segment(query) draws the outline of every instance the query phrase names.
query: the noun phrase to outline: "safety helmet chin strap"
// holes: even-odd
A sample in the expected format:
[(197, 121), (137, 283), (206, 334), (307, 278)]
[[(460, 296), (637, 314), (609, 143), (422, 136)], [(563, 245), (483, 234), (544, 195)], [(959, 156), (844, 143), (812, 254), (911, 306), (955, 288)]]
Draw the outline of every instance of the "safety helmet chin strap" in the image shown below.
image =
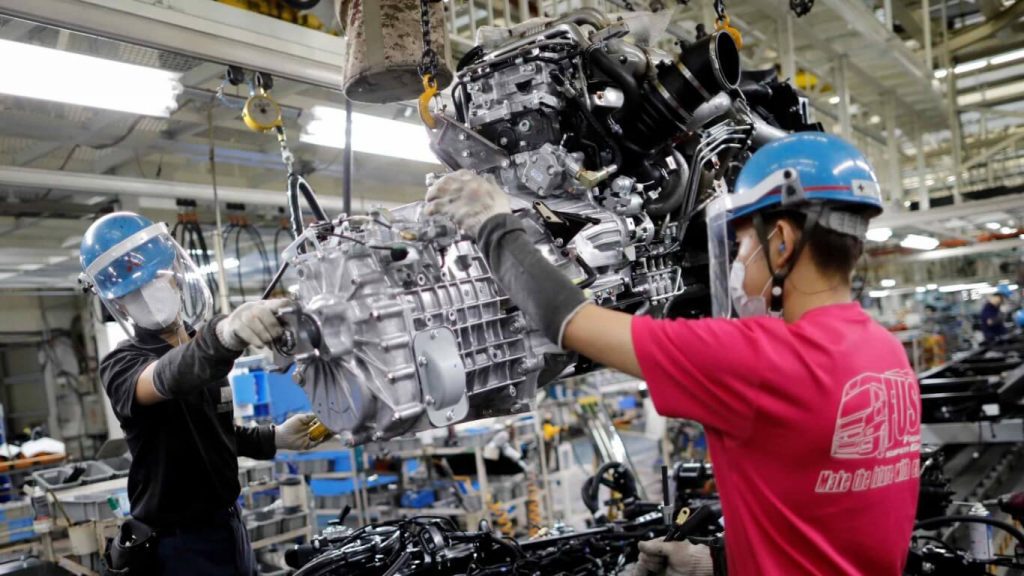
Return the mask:
[(824, 204), (820, 204), (816, 207), (805, 211), (806, 217), (800, 236), (793, 250), (792, 256), (786, 264), (776, 271), (771, 262), (771, 256), (769, 242), (769, 233), (761, 211), (753, 214), (753, 224), (764, 253), (771, 278), (772, 286), (769, 299), (769, 310), (775, 315), (781, 314), (783, 306), (783, 299), (784, 283), (801, 254), (809, 238), (809, 233), (817, 224), (825, 208)]

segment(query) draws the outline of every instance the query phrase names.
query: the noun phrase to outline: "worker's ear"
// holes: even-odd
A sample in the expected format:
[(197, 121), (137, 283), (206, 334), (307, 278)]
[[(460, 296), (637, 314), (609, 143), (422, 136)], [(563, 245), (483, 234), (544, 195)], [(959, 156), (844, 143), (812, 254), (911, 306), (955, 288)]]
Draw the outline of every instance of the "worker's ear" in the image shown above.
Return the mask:
[(770, 253), (772, 260), (773, 270), (779, 270), (787, 266), (793, 264), (792, 259), (795, 248), (799, 239), (800, 232), (796, 225), (790, 220), (785, 218), (781, 218), (775, 224), (775, 229), (770, 242)]

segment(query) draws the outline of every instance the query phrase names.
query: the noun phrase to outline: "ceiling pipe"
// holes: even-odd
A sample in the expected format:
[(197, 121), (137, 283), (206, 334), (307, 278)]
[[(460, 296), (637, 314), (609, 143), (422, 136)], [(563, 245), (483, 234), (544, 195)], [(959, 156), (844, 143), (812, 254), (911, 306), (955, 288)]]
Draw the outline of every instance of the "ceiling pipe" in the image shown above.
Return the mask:
[[(0, 186), (58, 190), (84, 193), (172, 199), (188, 199), (213, 202), (213, 192), (210, 184), (159, 180), (7, 166), (0, 166)], [(288, 206), (283, 181), (281, 191), (223, 186), (218, 187), (219, 201), (225, 203), (242, 203), (250, 205)], [(343, 208), (342, 198), (320, 195), (320, 202), (326, 209), (340, 213)]]

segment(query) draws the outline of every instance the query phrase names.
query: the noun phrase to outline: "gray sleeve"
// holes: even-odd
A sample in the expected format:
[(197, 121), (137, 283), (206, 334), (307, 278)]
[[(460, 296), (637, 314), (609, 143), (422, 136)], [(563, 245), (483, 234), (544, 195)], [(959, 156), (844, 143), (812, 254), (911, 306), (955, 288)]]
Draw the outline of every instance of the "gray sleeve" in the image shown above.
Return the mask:
[(211, 383), (227, 376), (241, 352), (230, 350), (221, 344), (215, 333), (216, 324), (222, 320), (224, 316), (217, 316), (198, 330), (195, 337), (188, 343), (175, 348), (160, 358), (155, 368), (153, 377), (155, 390), (166, 398), (178, 398), (188, 396)]
[(501, 214), (490, 217), (480, 228), (477, 242), (495, 277), (513, 303), (521, 309), (533, 325), (537, 326), (548, 339), (561, 346), (561, 338), (566, 323), (579, 308), (588, 301), (580, 289), (540, 253), (529, 239), (525, 229), (518, 218), (511, 214)]

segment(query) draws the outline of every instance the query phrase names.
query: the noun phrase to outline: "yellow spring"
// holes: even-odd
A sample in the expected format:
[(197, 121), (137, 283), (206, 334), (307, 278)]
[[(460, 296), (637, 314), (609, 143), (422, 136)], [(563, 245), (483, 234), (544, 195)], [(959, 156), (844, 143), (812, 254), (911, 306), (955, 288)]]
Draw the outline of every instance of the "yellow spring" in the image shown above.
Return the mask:
[(507, 510), (500, 502), (497, 502), (492, 499), (488, 505), (495, 526), (503, 535), (511, 537), (514, 533), (514, 529)]
[(540, 488), (532, 481), (527, 488), (527, 499), (526, 504), (527, 516), (528, 534), (530, 538), (536, 537), (542, 529), (543, 519), (543, 515), (540, 500)]

